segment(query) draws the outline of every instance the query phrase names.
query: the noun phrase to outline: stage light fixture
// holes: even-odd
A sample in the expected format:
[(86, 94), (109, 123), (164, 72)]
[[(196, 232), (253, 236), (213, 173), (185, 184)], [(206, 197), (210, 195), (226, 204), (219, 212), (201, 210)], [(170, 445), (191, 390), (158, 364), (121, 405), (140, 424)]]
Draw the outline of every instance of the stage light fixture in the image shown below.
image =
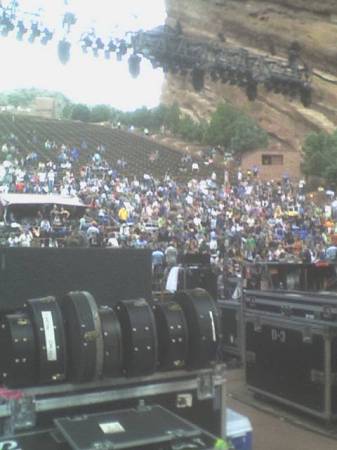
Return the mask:
[(61, 63), (65, 65), (66, 64), (67, 64), (70, 58), (70, 51), (71, 45), (69, 41), (64, 38), (64, 39), (61, 40), (58, 45), (58, 56)]
[(7, 37), (10, 31), (12, 31), (15, 27), (14, 23), (13, 23), (11, 18), (7, 15), (5, 11), (4, 11), (2, 16), (0, 20), (0, 30), (1, 34), (3, 37)]
[(204, 82), (205, 72), (203, 69), (196, 67), (192, 70), (192, 84), (194, 88), (197, 92), (202, 90), (204, 87)]
[(16, 36), (17, 40), (22, 41), (24, 36), (28, 31), (28, 30), (25, 26), (23, 21), (21, 20), (20, 19), (17, 23), (17, 27), (18, 29), (17, 34)]
[(47, 45), (50, 40), (52, 40), (53, 36), (53, 32), (49, 31), (46, 27), (43, 31), (43, 34), (41, 40), (41, 44), (43, 45)]
[(141, 57), (138, 55), (134, 53), (130, 55), (128, 61), (129, 72), (130, 74), (133, 78), (137, 78), (138, 77), (140, 73), (140, 69)]
[(88, 53), (88, 49), (92, 47), (93, 43), (93, 39), (91, 38), (89, 34), (86, 34), (81, 40), (81, 46), (82, 50), (84, 53)]
[(253, 80), (249, 80), (246, 87), (246, 94), (249, 101), (255, 101), (257, 97), (257, 82)]
[(115, 52), (117, 49), (117, 47), (113, 39), (109, 39), (111, 40), (106, 44), (104, 54), (106, 59), (110, 59), (111, 53)]
[(77, 19), (76, 15), (72, 12), (66, 12), (64, 15), (63, 19), (63, 23), (62, 25), (65, 30), (69, 33), (72, 25), (76, 24), (77, 20)]
[(95, 57), (98, 57), (99, 55), (99, 50), (103, 50), (105, 46), (101, 38), (97, 38), (95, 42), (95, 44), (93, 48), (93, 53)]
[(117, 56), (117, 60), (120, 61), (121, 61), (123, 56), (126, 55), (127, 51), (127, 45), (125, 40), (123, 38), (119, 43), (118, 47)]
[(311, 105), (312, 101), (312, 90), (309, 84), (307, 83), (305, 83), (301, 86), (300, 91), (300, 98), (303, 105), (303, 106), (308, 107)]
[(41, 31), (38, 26), (38, 23), (34, 22), (31, 26), (31, 33), (28, 39), (29, 44), (30, 43), (34, 43), (37, 37), (38, 37), (41, 35)]

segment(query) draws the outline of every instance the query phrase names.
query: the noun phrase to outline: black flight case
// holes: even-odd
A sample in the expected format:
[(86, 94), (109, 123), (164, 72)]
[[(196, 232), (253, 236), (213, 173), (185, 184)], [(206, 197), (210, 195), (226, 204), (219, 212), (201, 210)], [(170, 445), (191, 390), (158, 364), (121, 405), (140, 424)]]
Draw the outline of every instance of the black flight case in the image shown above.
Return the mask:
[[(194, 371), (159, 372), (145, 377), (103, 379), (88, 383), (76, 384), (70, 383), (12, 390), (0, 389), (0, 449), (30, 450), (111, 449), (123, 448), (138, 449), (136, 444), (132, 445), (132, 439), (140, 439), (142, 449), (176, 448), (172, 443), (188, 445), (194, 444), (193, 448), (203, 450), (213, 448), (216, 437), (225, 437), (225, 413), (226, 409), (225, 372), (223, 365), (216, 365), (211, 368)], [(139, 412), (141, 417), (151, 416), (151, 410), (156, 418), (146, 425), (152, 429), (152, 433), (143, 432), (130, 425), (128, 429), (132, 431), (127, 437), (123, 431), (123, 436), (115, 436), (126, 426), (117, 417), (119, 413), (129, 416)], [(164, 429), (165, 421), (169, 418), (175, 425), (175, 430), (169, 426), (161, 438), (159, 431)], [(105, 440), (103, 434), (107, 432)]]
[(337, 295), (332, 293), (319, 293), (246, 290), (243, 297), (244, 335), (244, 361), (247, 384), (250, 390), (266, 397), (328, 421), (336, 419), (337, 415)]

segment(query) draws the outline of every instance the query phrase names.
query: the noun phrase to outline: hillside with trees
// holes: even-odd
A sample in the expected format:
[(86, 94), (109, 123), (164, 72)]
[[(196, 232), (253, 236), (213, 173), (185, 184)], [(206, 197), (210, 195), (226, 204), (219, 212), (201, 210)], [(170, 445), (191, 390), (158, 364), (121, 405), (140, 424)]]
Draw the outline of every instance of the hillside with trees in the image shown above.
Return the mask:
[(129, 112), (124, 112), (104, 104), (91, 107), (80, 103), (73, 103), (61, 93), (51, 92), (35, 89), (24, 89), (0, 94), (0, 106), (27, 107), (31, 105), (37, 97), (45, 96), (54, 98), (58, 102), (59, 118), (75, 120), (87, 123), (96, 123), (109, 122), (116, 126), (120, 124), (125, 127), (134, 127), (138, 129), (148, 129), (152, 134), (162, 131), (185, 141), (210, 146), (218, 146), (225, 149), (228, 153), (238, 154), (258, 148), (264, 148), (268, 143), (268, 135), (253, 119), (239, 109), (234, 107), (228, 103), (221, 103), (211, 115), (209, 121), (203, 120), (193, 120), (190, 115), (183, 113), (177, 102), (167, 106), (162, 104), (155, 108), (149, 109), (145, 107)]

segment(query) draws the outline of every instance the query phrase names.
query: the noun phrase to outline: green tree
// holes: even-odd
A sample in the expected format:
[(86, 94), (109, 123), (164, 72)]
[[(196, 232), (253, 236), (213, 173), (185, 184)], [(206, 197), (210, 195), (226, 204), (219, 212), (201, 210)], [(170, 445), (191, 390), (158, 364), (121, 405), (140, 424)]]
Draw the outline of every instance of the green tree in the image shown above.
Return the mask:
[(137, 128), (147, 128), (151, 129), (153, 128), (152, 119), (152, 111), (146, 107), (142, 107), (142, 108), (137, 109), (129, 114), (129, 125), (133, 125)]
[(164, 119), (164, 123), (165, 127), (169, 129), (173, 134), (177, 134), (179, 131), (179, 126), (180, 118), (181, 114), (180, 109), (177, 103), (174, 103), (174, 104), (167, 108), (166, 115), (165, 113)]
[(304, 174), (310, 176), (315, 176), (320, 177), (327, 181), (330, 184), (336, 186), (337, 182), (337, 129), (334, 133), (330, 134), (323, 132), (309, 134), (304, 142), (303, 149), (304, 155), (302, 169)]
[(111, 111), (109, 106), (105, 105), (97, 105), (92, 108), (91, 112), (90, 121), (93, 122), (106, 122), (110, 120), (111, 118)]
[(64, 119), (71, 119), (73, 110), (73, 104), (69, 102), (63, 108), (61, 112), (61, 118)]
[(183, 115), (180, 119), (179, 123), (178, 132), (180, 136), (184, 139), (189, 141), (200, 142), (202, 141), (204, 133), (204, 127), (199, 123), (193, 120), (190, 116), (186, 115)]
[(268, 143), (268, 137), (266, 132), (257, 125), (255, 121), (251, 118), (227, 103), (219, 104), (216, 110), (212, 115), (209, 125), (205, 133), (204, 142), (210, 145), (220, 145), (224, 147), (229, 151), (235, 153), (240, 153), (258, 148), (259, 147), (265, 147)]
[(161, 104), (160, 105), (152, 110), (153, 116), (152, 120), (153, 126), (153, 128), (158, 131), (163, 124), (164, 126), (165, 118), (169, 108), (165, 105)]
[(90, 120), (91, 113), (89, 107), (83, 104), (75, 104), (72, 109), (71, 118), (71, 119), (75, 120), (79, 120), (85, 122), (89, 122)]
[(7, 104), (11, 105), (15, 107), (22, 106), (26, 106), (26, 100), (21, 94), (17, 92), (13, 92), (13, 93), (8, 94), (7, 99)]

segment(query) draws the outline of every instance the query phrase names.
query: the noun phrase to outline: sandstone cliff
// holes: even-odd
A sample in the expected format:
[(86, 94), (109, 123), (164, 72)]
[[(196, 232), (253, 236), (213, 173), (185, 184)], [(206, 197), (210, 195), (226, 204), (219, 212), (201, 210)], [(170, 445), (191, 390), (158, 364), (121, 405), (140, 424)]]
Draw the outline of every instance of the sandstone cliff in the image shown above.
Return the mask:
[(225, 37), (225, 42), (221, 45), (232, 46), (241, 46), (253, 51), (286, 58), (289, 45), (296, 40), (300, 43), (302, 59), (313, 69), (313, 100), (311, 108), (304, 108), (298, 100), (291, 100), (280, 95), (269, 93), (260, 87), (256, 102), (249, 102), (241, 89), (207, 79), (205, 89), (199, 93), (194, 92), (190, 82), (184, 78), (174, 75), (168, 75), (162, 98), (164, 102), (178, 101), (184, 111), (196, 118), (207, 118), (221, 99), (229, 101), (243, 109), (249, 114), (255, 117), (262, 127), (268, 131), (271, 137), (270, 144), (271, 149), (282, 145), (282, 149), (299, 153), (304, 139), (308, 132), (320, 130), (333, 131), (337, 124), (337, 2), (333, 0), (272, 0), (268, 1), (218, 0), (166, 0), (168, 17), (172, 21), (179, 20), (184, 33), (189, 36), (195, 36), (219, 42), (219, 33)]

